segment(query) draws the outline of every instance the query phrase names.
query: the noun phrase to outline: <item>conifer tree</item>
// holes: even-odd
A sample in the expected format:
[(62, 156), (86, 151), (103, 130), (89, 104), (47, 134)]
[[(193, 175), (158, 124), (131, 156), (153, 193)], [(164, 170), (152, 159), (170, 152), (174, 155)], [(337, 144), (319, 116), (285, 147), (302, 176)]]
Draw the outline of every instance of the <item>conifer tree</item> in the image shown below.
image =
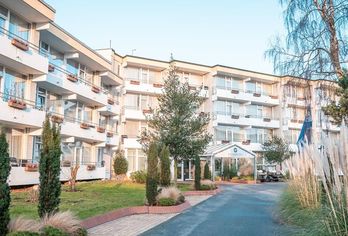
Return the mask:
[(157, 189), (158, 179), (158, 156), (157, 145), (156, 143), (152, 143), (149, 145), (147, 162), (148, 164), (148, 171), (146, 179), (146, 197), (149, 205), (151, 206), (156, 204)]
[(10, 190), (9, 186), (7, 182), (11, 167), (10, 166), (10, 160), (8, 150), (8, 144), (6, 140), (5, 133), (1, 132), (0, 137), (0, 236), (4, 236), (6, 235), (8, 231), (7, 227), (10, 220), (9, 208), (11, 199), (10, 198)]
[(50, 121), (47, 115), (45, 121), (43, 125), (42, 138), (42, 147), (39, 164), (40, 181), (39, 192), (39, 200), (38, 211), (40, 218), (47, 214), (51, 214), (56, 212), (59, 210), (60, 196), (61, 191), (60, 174), (60, 162), (61, 148), (60, 143), (61, 143), (59, 127), (58, 128), (55, 124), (51, 127)]
[(211, 174), (208, 163), (207, 161), (204, 167), (204, 179), (211, 179)]
[(160, 154), (160, 182), (161, 186), (169, 186), (170, 184), (171, 177), (170, 174), (170, 160), (169, 155), (170, 157), (169, 148), (165, 146), (163, 146), (161, 151)]
[(197, 113), (204, 100), (200, 95), (200, 89), (193, 90), (189, 84), (189, 80), (181, 82), (179, 76), (177, 75), (175, 66), (171, 65), (169, 69), (168, 75), (164, 82), (163, 92), (158, 98), (158, 107), (153, 109), (153, 115), (149, 120), (149, 131), (142, 133), (140, 141), (146, 150), (149, 143), (153, 141), (157, 142), (168, 147), (170, 154), (174, 161), (174, 183), (176, 183), (177, 177), (177, 163), (181, 160), (188, 160), (196, 156), (201, 154), (211, 139), (211, 135), (207, 132), (206, 128), (210, 120), (209, 114), (203, 113)]
[(194, 184), (196, 190), (200, 190), (201, 186), (201, 182), (200, 184), (201, 178), (201, 169), (200, 162), (200, 158), (197, 154), (197, 157), (196, 155), (194, 160), (195, 168), (195, 173), (194, 171), (195, 175)]

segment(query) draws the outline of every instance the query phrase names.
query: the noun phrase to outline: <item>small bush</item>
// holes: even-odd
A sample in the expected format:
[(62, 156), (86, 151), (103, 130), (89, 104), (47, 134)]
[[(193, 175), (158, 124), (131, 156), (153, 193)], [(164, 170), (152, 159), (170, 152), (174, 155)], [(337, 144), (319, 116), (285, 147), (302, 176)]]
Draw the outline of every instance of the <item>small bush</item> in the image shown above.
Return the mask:
[(60, 229), (49, 226), (44, 228), (43, 227), (42, 234), (40, 235), (45, 236), (66, 236), (70, 235)]
[(80, 229), (72, 235), (77, 236), (87, 236), (88, 234), (87, 230), (84, 228), (80, 228)]
[(211, 187), (208, 185), (202, 184), (200, 190), (204, 191), (209, 190), (211, 190)]
[(237, 168), (235, 164), (232, 164), (230, 170), (230, 178), (232, 179), (237, 176), (238, 176), (238, 172)]
[(69, 211), (65, 211), (67, 212), (59, 212), (55, 214), (51, 215), (47, 215), (43, 217), (42, 222), (41, 222), (44, 227), (50, 227), (48, 226), (62, 230), (62, 231), (72, 235), (79, 231), (81, 229), (80, 220)]
[(172, 206), (176, 204), (176, 201), (171, 198), (162, 198), (158, 200), (158, 205), (163, 206)]
[(128, 169), (128, 162), (126, 158), (124, 157), (123, 152), (124, 151), (117, 151), (117, 153), (115, 154), (113, 166), (114, 170), (114, 173), (117, 175), (125, 175), (127, 173)]
[(132, 182), (139, 183), (141, 184), (146, 183), (146, 177), (147, 175), (145, 171), (141, 170), (140, 171), (136, 171), (131, 173), (130, 176), (130, 180), (131, 178)]
[(170, 198), (174, 200), (175, 201), (177, 201), (179, 197), (181, 194), (180, 190), (174, 186), (169, 187), (163, 188), (162, 188), (160, 192), (157, 197), (157, 199), (168, 198)]
[(211, 179), (211, 174), (208, 163), (207, 161), (204, 167), (204, 179)]
[(181, 194), (178, 198), (177, 200), (177, 204), (180, 204), (185, 202), (185, 196)]
[[(202, 181), (202, 184), (209, 187), (210, 189), (208, 190), (215, 190), (217, 188), (214, 182), (210, 180), (206, 180)], [(205, 188), (207, 188), (206, 186)]]
[(40, 236), (40, 234), (36, 232), (22, 231), (18, 231), (20, 232), (12, 232), (6, 235), (9, 236)]

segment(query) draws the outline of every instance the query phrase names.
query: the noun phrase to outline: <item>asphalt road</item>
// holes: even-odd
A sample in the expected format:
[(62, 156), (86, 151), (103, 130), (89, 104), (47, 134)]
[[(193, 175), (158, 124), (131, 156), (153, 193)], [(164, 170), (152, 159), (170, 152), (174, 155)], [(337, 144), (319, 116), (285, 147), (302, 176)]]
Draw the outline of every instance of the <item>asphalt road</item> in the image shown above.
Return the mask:
[(223, 192), (194, 207), (146, 232), (141, 235), (175, 235), (179, 236), (188, 235), (211, 235), (254, 236), (292, 235), (291, 229), (286, 226), (279, 224), (275, 216), (278, 198), (285, 186), (285, 183), (266, 183), (268, 184), (248, 185), (243, 185), (223, 186)]

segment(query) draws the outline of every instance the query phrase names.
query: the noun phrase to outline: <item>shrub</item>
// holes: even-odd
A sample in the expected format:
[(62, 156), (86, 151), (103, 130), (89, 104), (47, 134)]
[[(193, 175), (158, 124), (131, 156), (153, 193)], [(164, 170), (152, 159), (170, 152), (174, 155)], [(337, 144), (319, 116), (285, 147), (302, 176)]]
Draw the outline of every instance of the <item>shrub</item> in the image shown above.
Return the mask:
[(169, 154), (169, 149), (167, 146), (163, 146), (163, 147), (160, 153), (160, 184), (163, 186), (169, 186), (170, 184), (171, 179), (170, 172), (170, 161), (169, 157), (170, 153)]
[(67, 236), (70, 235), (60, 229), (49, 226), (43, 228), (42, 233), (41, 235), (44, 236)]
[(217, 188), (214, 182), (210, 180), (204, 180), (203, 182), (202, 180), (202, 185), (204, 185), (204, 186), (203, 188), (205, 189), (203, 189), (201, 188), (200, 190), (213, 190)]
[(177, 202), (179, 204), (180, 204), (185, 202), (185, 196), (182, 194), (178, 197)]
[(173, 186), (169, 186), (171, 187), (162, 188), (159, 194), (158, 193), (157, 199), (166, 198), (170, 198), (174, 200), (175, 201), (177, 201), (179, 197), (181, 194), (180, 190), (177, 187)]
[(158, 200), (158, 205), (163, 206), (172, 206), (176, 204), (176, 201), (171, 198), (162, 198)]
[(59, 208), (61, 190), (60, 175), (60, 157), (62, 152), (61, 149), (61, 141), (59, 128), (54, 124), (51, 128), (49, 117), (46, 115), (46, 119), (43, 124), (42, 139), (42, 147), (40, 155), (39, 170), (39, 183), (40, 181), (38, 212), (39, 216), (42, 217), (46, 214), (51, 214), (57, 212)]
[(230, 172), (228, 162), (225, 162), (223, 168), (223, 178), (225, 181), (230, 179)]
[(80, 229), (72, 235), (77, 236), (87, 236), (88, 234), (87, 230), (84, 228), (80, 228)]
[(199, 190), (200, 189), (201, 181), (201, 171), (200, 162), (200, 158), (197, 154), (195, 157), (195, 171), (194, 175), (195, 173), (194, 186), (196, 190)]
[(204, 179), (211, 179), (211, 172), (210, 171), (208, 162), (207, 161), (204, 167)]
[(233, 179), (233, 178), (238, 176), (238, 172), (237, 167), (235, 164), (232, 164), (230, 170), (230, 178)]
[(41, 223), (44, 227), (48, 227), (49, 226), (62, 230), (62, 231), (72, 235), (79, 231), (81, 229), (80, 220), (69, 211), (65, 211), (67, 212), (59, 212), (55, 214), (51, 215), (47, 215), (42, 218)]
[(149, 205), (155, 205), (156, 203), (156, 198), (158, 193), (157, 189), (158, 179), (158, 161), (157, 144), (155, 143), (151, 143), (149, 147), (148, 154), (147, 163), (148, 161), (148, 172), (146, 180), (146, 198), (148, 202)]
[(22, 231), (18, 232), (12, 232), (6, 235), (9, 236), (40, 236), (40, 234), (36, 232), (25, 231)]
[(130, 178), (133, 182), (142, 184), (146, 182), (146, 177), (147, 175), (145, 171), (141, 170), (140, 171), (136, 171), (131, 173), (130, 176)]
[(211, 190), (211, 187), (209, 185), (201, 184), (201, 186), (200, 190), (204, 191), (209, 190)]
[(9, 231), (8, 230), (7, 226), (10, 220), (9, 210), (11, 198), (10, 197), (10, 189), (8, 184), (7, 181), (10, 171), (10, 160), (8, 150), (8, 144), (6, 140), (5, 133), (1, 132), (0, 137), (0, 235), (5, 235)]
[(41, 224), (31, 219), (26, 219), (22, 217), (18, 217), (18, 218), (13, 219), (9, 222), (8, 227), (9, 232), (12, 233), (24, 231), (37, 232), (39, 232), (41, 228)]
[(119, 150), (118, 150), (115, 155), (113, 164), (114, 172), (117, 175), (125, 175), (127, 173), (128, 169), (128, 162), (124, 156), (123, 151)]

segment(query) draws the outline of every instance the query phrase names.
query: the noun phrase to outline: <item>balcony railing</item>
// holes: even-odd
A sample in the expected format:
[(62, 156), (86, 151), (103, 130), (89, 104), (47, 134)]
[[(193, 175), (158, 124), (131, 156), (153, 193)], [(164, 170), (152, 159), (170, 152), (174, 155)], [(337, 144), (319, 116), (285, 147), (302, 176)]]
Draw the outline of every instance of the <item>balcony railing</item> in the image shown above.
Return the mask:
[(37, 104), (35, 101), (24, 99), (23, 97), (12, 94), (7, 92), (3, 93), (0, 92), (0, 97), (1, 97), (3, 101), (8, 102), (11, 100), (14, 100), (19, 101), (24, 103), (26, 108), (28, 107), (39, 110), (45, 110), (45, 107)]
[(278, 119), (268, 115), (259, 115), (244, 113), (228, 113), (220, 111), (215, 111), (213, 114), (214, 117), (216, 117), (216, 115), (220, 115), (227, 116), (231, 117), (232, 119), (249, 118), (265, 119), (268, 120), (268, 119), (273, 120), (278, 120)]
[(64, 74), (67, 77), (72, 76), (69, 78), (76, 78), (76, 82), (79, 82), (84, 84), (92, 88), (92, 92), (94, 88), (95, 88), (100, 91), (104, 93), (105, 94), (109, 94), (109, 91), (106, 89), (99, 86), (95, 85), (91, 82), (73, 73), (72, 73), (65, 69), (61, 67), (57, 66), (52, 63), (50, 63), (49, 66), (49, 73), (50, 73), (54, 74), (56, 70), (60, 73)]
[[(21, 37), (16, 34), (13, 33), (2, 27), (0, 27), (0, 36), (3, 35), (7, 36), (9, 39), (14, 40), (12, 43), (14, 46), (18, 47), (24, 51), (27, 51), (30, 53), (30, 49), (34, 51), (39, 54), (41, 54), (39, 46), (36, 45)], [(46, 57), (49, 55), (45, 54), (47, 55), (42, 55)], [(18, 45), (19, 44), (21, 45)], [(27, 47), (27, 50), (26, 49)]]
[(260, 96), (268, 96), (272, 98), (274, 98), (278, 97), (278, 96), (271, 93), (267, 91), (261, 91), (251, 90), (240, 88), (230, 88), (228, 89), (222, 86), (216, 86), (214, 87), (213, 88), (213, 93), (216, 94), (216, 89), (226, 90), (227, 91), (231, 91), (231, 94), (235, 94), (244, 93), (253, 94), (255, 97)]

